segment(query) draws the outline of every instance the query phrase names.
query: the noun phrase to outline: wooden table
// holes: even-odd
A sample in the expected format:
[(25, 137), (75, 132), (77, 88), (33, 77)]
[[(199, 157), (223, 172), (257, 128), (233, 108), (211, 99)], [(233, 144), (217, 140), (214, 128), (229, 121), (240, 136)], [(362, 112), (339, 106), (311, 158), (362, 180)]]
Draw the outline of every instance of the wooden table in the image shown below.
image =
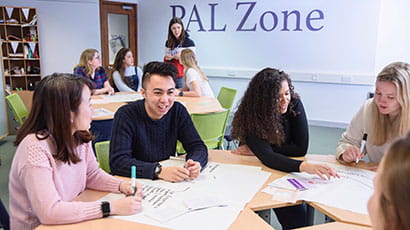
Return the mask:
[[(219, 112), (224, 110), (216, 98), (202, 97), (182, 97), (176, 96), (175, 101), (181, 102), (187, 109), (190, 114), (195, 113), (204, 113)], [(99, 103), (97, 104), (92, 101), (92, 105), (95, 109), (99, 108), (103, 108), (108, 110), (114, 113), (122, 106), (126, 104), (126, 102), (119, 102)], [(99, 120), (112, 119), (114, 115), (109, 115), (111, 116), (97, 117), (93, 118), (93, 120)], [(119, 92), (114, 95), (139, 94), (141, 93), (131, 93)], [(92, 96), (92, 99), (98, 99), (100, 100), (104, 98), (99, 95), (94, 95), (96, 96)]]
[[(130, 222), (113, 218), (102, 218), (98, 219), (92, 220), (74, 224), (60, 225), (40, 225), (36, 230), (48, 230), (55, 229), (59, 230), (84, 229), (118, 229), (116, 230), (125, 229), (165, 229), (158, 227), (134, 222)], [(251, 210), (248, 206), (245, 206), (238, 216), (236, 220), (231, 224), (230, 229), (240, 230), (251, 229), (272, 229), (272, 227)], [(209, 161), (224, 163), (239, 164), (257, 166), (261, 166), (260, 162), (256, 157), (250, 156), (246, 156), (232, 155), (229, 151), (213, 150), (209, 150)], [(91, 190), (87, 190), (80, 195), (74, 200), (81, 201), (94, 201), (99, 199), (107, 194), (106, 192), (102, 192)], [(258, 192), (253, 199), (258, 199), (255, 203), (255, 205), (264, 200), (262, 200), (257, 198), (264, 193)], [(269, 169), (273, 174), (279, 171)], [(286, 203), (282, 202), (282, 206), (286, 206)], [(267, 180), (266, 184), (270, 181), (272, 177)]]
[(298, 228), (298, 230), (370, 230), (373, 228), (361, 226), (352, 224), (337, 222), (331, 222), (333, 223), (328, 223), (317, 225), (302, 228)]
[[(253, 211), (257, 211), (289, 206), (296, 204), (291, 204), (280, 201), (272, 200), (272, 195), (261, 192), (270, 182), (287, 174), (286, 173), (271, 169), (263, 165), (255, 156), (235, 155), (230, 153), (230, 151), (214, 150), (209, 150), (209, 161), (213, 162), (257, 166), (261, 166), (262, 170), (270, 172), (271, 176), (249, 202), (248, 202), (235, 221), (231, 224), (230, 229), (272, 229), (272, 227), (256, 214)], [(363, 214), (355, 213), (341, 209), (330, 207), (312, 202), (308, 203), (322, 212), (338, 222), (302, 228), (305, 229), (356, 229), (368, 230), (371, 225), (368, 216)], [(113, 229), (128, 229), (132, 228), (145, 229), (164, 229), (157, 227), (134, 222), (129, 222), (112, 218), (99, 219), (87, 221), (80, 223), (67, 225), (49, 226), (42, 225), (37, 228), (41, 230), (52, 229)], [(90, 190), (86, 190), (75, 200), (86, 201), (94, 201), (99, 199), (107, 194), (106, 192), (101, 192)], [(366, 168), (374, 165), (362, 161), (357, 165), (361, 168)], [(307, 159), (318, 160), (322, 157), (318, 155), (309, 155)], [(299, 160), (304, 158), (295, 158)]]

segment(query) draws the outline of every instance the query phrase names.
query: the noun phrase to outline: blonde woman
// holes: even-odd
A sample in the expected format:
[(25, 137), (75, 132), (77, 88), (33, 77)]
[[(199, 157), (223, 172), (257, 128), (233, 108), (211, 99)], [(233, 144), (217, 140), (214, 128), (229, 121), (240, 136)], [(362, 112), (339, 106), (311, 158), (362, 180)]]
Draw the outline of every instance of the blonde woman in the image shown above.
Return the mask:
[(185, 49), (181, 51), (180, 60), (184, 67), (184, 86), (179, 92), (179, 96), (184, 96), (197, 97), (201, 96), (206, 97), (214, 97), (213, 91), (209, 85), (209, 80), (200, 68), (197, 63), (196, 59), (195, 54), (191, 49)]
[(94, 94), (106, 94), (104, 93), (113, 94), (114, 90), (110, 84), (105, 70), (101, 65), (101, 61), (99, 53), (96, 49), (85, 49), (80, 56), (80, 60), (78, 65), (74, 67), (73, 73), (76, 75), (82, 76), (87, 78), (94, 82), (95, 86), (95, 90)]
[[(375, 94), (374, 98), (367, 100), (360, 110), (353, 118), (347, 129), (343, 134), (336, 150), (336, 156), (338, 160), (347, 163), (359, 160), (367, 153), (371, 162), (380, 162), (386, 149), (395, 138), (406, 134), (410, 127), (410, 64), (402, 62), (395, 62), (385, 67), (377, 76)], [(359, 148), (366, 133), (367, 139), (362, 153)]]

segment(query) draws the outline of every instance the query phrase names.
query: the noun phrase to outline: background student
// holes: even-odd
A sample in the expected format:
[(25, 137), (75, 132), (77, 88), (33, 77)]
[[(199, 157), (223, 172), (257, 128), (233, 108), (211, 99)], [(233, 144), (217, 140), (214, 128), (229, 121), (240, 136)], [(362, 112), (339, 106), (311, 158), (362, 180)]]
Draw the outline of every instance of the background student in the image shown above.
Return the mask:
[(368, 203), (368, 211), (374, 230), (386, 230), (390, 229), (399, 230), (406, 230), (410, 229), (410, 181), (407, 176), (410, 175), (410, 133), (406, 137), (396, 140), (390, 147), (382, 160), (374, 181), (374, 192)]
[(80, 57), (79, 64), (74, 67), (73, 73), (77, 75), (85, 77), (93, 81), (95, 85), (96, 90), (95, 90), (94, 94), (105, 94), (103, 93), (113, 94), (114, 90), (109, 83), (105, 69), (101, 65), (101, 60), (98, 51), (95, 49), (87, 49), (82, 52)]
[(188, 48), (195, 52), (195, 45), (193, 41), (189, 38), (189, 34), (184, 28), (182, 20), (177, 17), (175, 17), (170, 20), (168, 30), (168, 37), (165, 44), (165, 52), (164, 61), (173, 64), (177, 68), (178, 72), (176, 79), (176, 88), (181, 88), (184, 86), (183, 80), (184, 68), (180, 61), (180, 54), (182, 50)]
[[(141, 193), (111, 202), (77, 202), (72, 200), (87, 188), (91, 189), (128, 195), (132, 194), (133, 190), (128, 182), (113, 177), (99, 168), (91, 146), (92, 135), (87, 131), (90, 127), (92, 111), (90, 104), (91, 91), (93, 87), (92, 82), (82, 77), (70, 74), (55, 74), (42, 78), (34, 92), (32, 109), (27, 119), (18, 131), (15, 144), (18, 146), (11, 166), (9, 184), (10, 197), (11, 229), (33, 229), (41, 224), (61, 224), (74, 223), (90, 219), (100, 218), (111, 214), (128, 215), (138, 212), (141, 208)], [(136, 191), (142, 191), (139, 183)]]
[(126, 92), (137, 92), (141, 88), (142, 74), (142, 70), (138, 67), (134, 66), (134, 58), (131, 49), (127, 48), (121, 48), (117, 53), (115, 59), (113, 67), (113, 71), (110, 78), (110, 84), (114, 87), (115, 91)]
[[(117, 175), (125, 176), (130, 175), (130, 171), (131, 165), (137, 165), (137, 177), (152, 179), (161, 179), (173, 182), (179, 182), (189, 178), (193, 179), (199, 176), (200, 170), (208, 163), (208, 152), (206, 147), (195, 128), (189, 115), (185, 107), (178, 102), (174, 102), (175, 90), (175, 79), (177, 72), (176, 68), (171, 64), (163, 62), (150, 62), (144, 66), (144, 70), (141, 93), (145, 99), (130, 103), (120, 108), (115, 114), (110, 144), (110, 167), (112, 172)], [(159, 162), (170, 158), (175, 155), (177, 140), (181, 141), (187, 153), (185, 167), (163, 167)]]
[[(322, 179), (338, 176), (334, 169), (324, 164), (312, 164), (305, 161), (295, 160), (288, 157), (298, 157), (305, 156), (308, 148), (308, 127), (305, 113), (303, 105), (298, 95), (294, 92), (294, 88), (289, 77), (285, 72), (270, 68), (265, 68), (254, 76), (250, 82), (248, 87), (234, 116), (232, 124), (232, 136), (244, 144), (232, 153), (247, 154), (254, 154), (262, 163), (270, 168), (286, 172), (305, 172), (319, 175)], [(307, 216), (306, 207), (301, 205), (298, 205), (290, 207), (274, 209), (279, 221), (284, 229), (291, 229), (307, 225)]]
[[(410, 65), (403, 62), (396, 62), (387, 66), (381, 71), (377, 77), (374, 98), (368, 99), (351, 121), (347, 129), (343, 134), (336, 150), (336, 157), (339, 161), (346, 162), (353, 162), (364, 157), (364, 154), (368, 154), (370, 162), (379, 162), (388, 146), (396, 137), (403, 136), (410, 128)], [(367, 134), (367, 140), (365, 146), (364, 151), (360, 152), (360, 145), (364, 135)]]
[(188, 49), (181, 50), (180, 61), (184, 67), (184, 87), (178, 91), (179, 96), (186, 96), (197, 97), (201, 96), (206, 97), (214, 97), (213, 92), (209, 84), (209, 80), (199, 66), (198, 66), (195, 54), (192, 50)]

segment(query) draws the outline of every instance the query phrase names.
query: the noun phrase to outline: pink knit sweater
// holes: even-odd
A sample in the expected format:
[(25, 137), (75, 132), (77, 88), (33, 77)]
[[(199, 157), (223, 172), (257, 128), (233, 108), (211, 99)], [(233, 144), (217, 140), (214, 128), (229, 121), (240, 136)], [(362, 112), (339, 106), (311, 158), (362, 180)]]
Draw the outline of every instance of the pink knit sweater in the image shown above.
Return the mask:
[(74, 164), (70, 164), (55, 160), (52, 155), (55, 151), (54, 140), (50, 137), (44, 140), (39, 141), (34, 134), (30, 134), (20, 143), (16, 151), (11, 168), (9, 178), (10, 207), (11, 229), (32, 229), (41, 224), (60, 224), (73, 223), (96, 218), (102, 217), (101, 206), (101, 202), (83, 202), (71, 201), (87, 188), (96, 190), (112, 192), (119, 192), (119, 185), (121, 180), (117, 179), (101, 170), (98, 165), (91, 146), (91, 142), (78, 146), (76, 150), (81, 162)]

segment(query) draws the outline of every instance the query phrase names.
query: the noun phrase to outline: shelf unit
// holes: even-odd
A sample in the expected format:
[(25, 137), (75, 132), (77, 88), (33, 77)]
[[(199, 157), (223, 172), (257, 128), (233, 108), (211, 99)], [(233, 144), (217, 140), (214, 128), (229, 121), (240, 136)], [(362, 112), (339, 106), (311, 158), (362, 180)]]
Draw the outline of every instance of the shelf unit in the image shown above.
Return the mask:
[(0, 6), (0, 35), (3, 71), (2, 74), (5, 84), (5, 89), (10, 91), (13, 90), (33, 90), (35, 83), (41, 80), (40, 48), (39, 46), (37, 16), (36, 9), (28, 7), (18, 7)]

